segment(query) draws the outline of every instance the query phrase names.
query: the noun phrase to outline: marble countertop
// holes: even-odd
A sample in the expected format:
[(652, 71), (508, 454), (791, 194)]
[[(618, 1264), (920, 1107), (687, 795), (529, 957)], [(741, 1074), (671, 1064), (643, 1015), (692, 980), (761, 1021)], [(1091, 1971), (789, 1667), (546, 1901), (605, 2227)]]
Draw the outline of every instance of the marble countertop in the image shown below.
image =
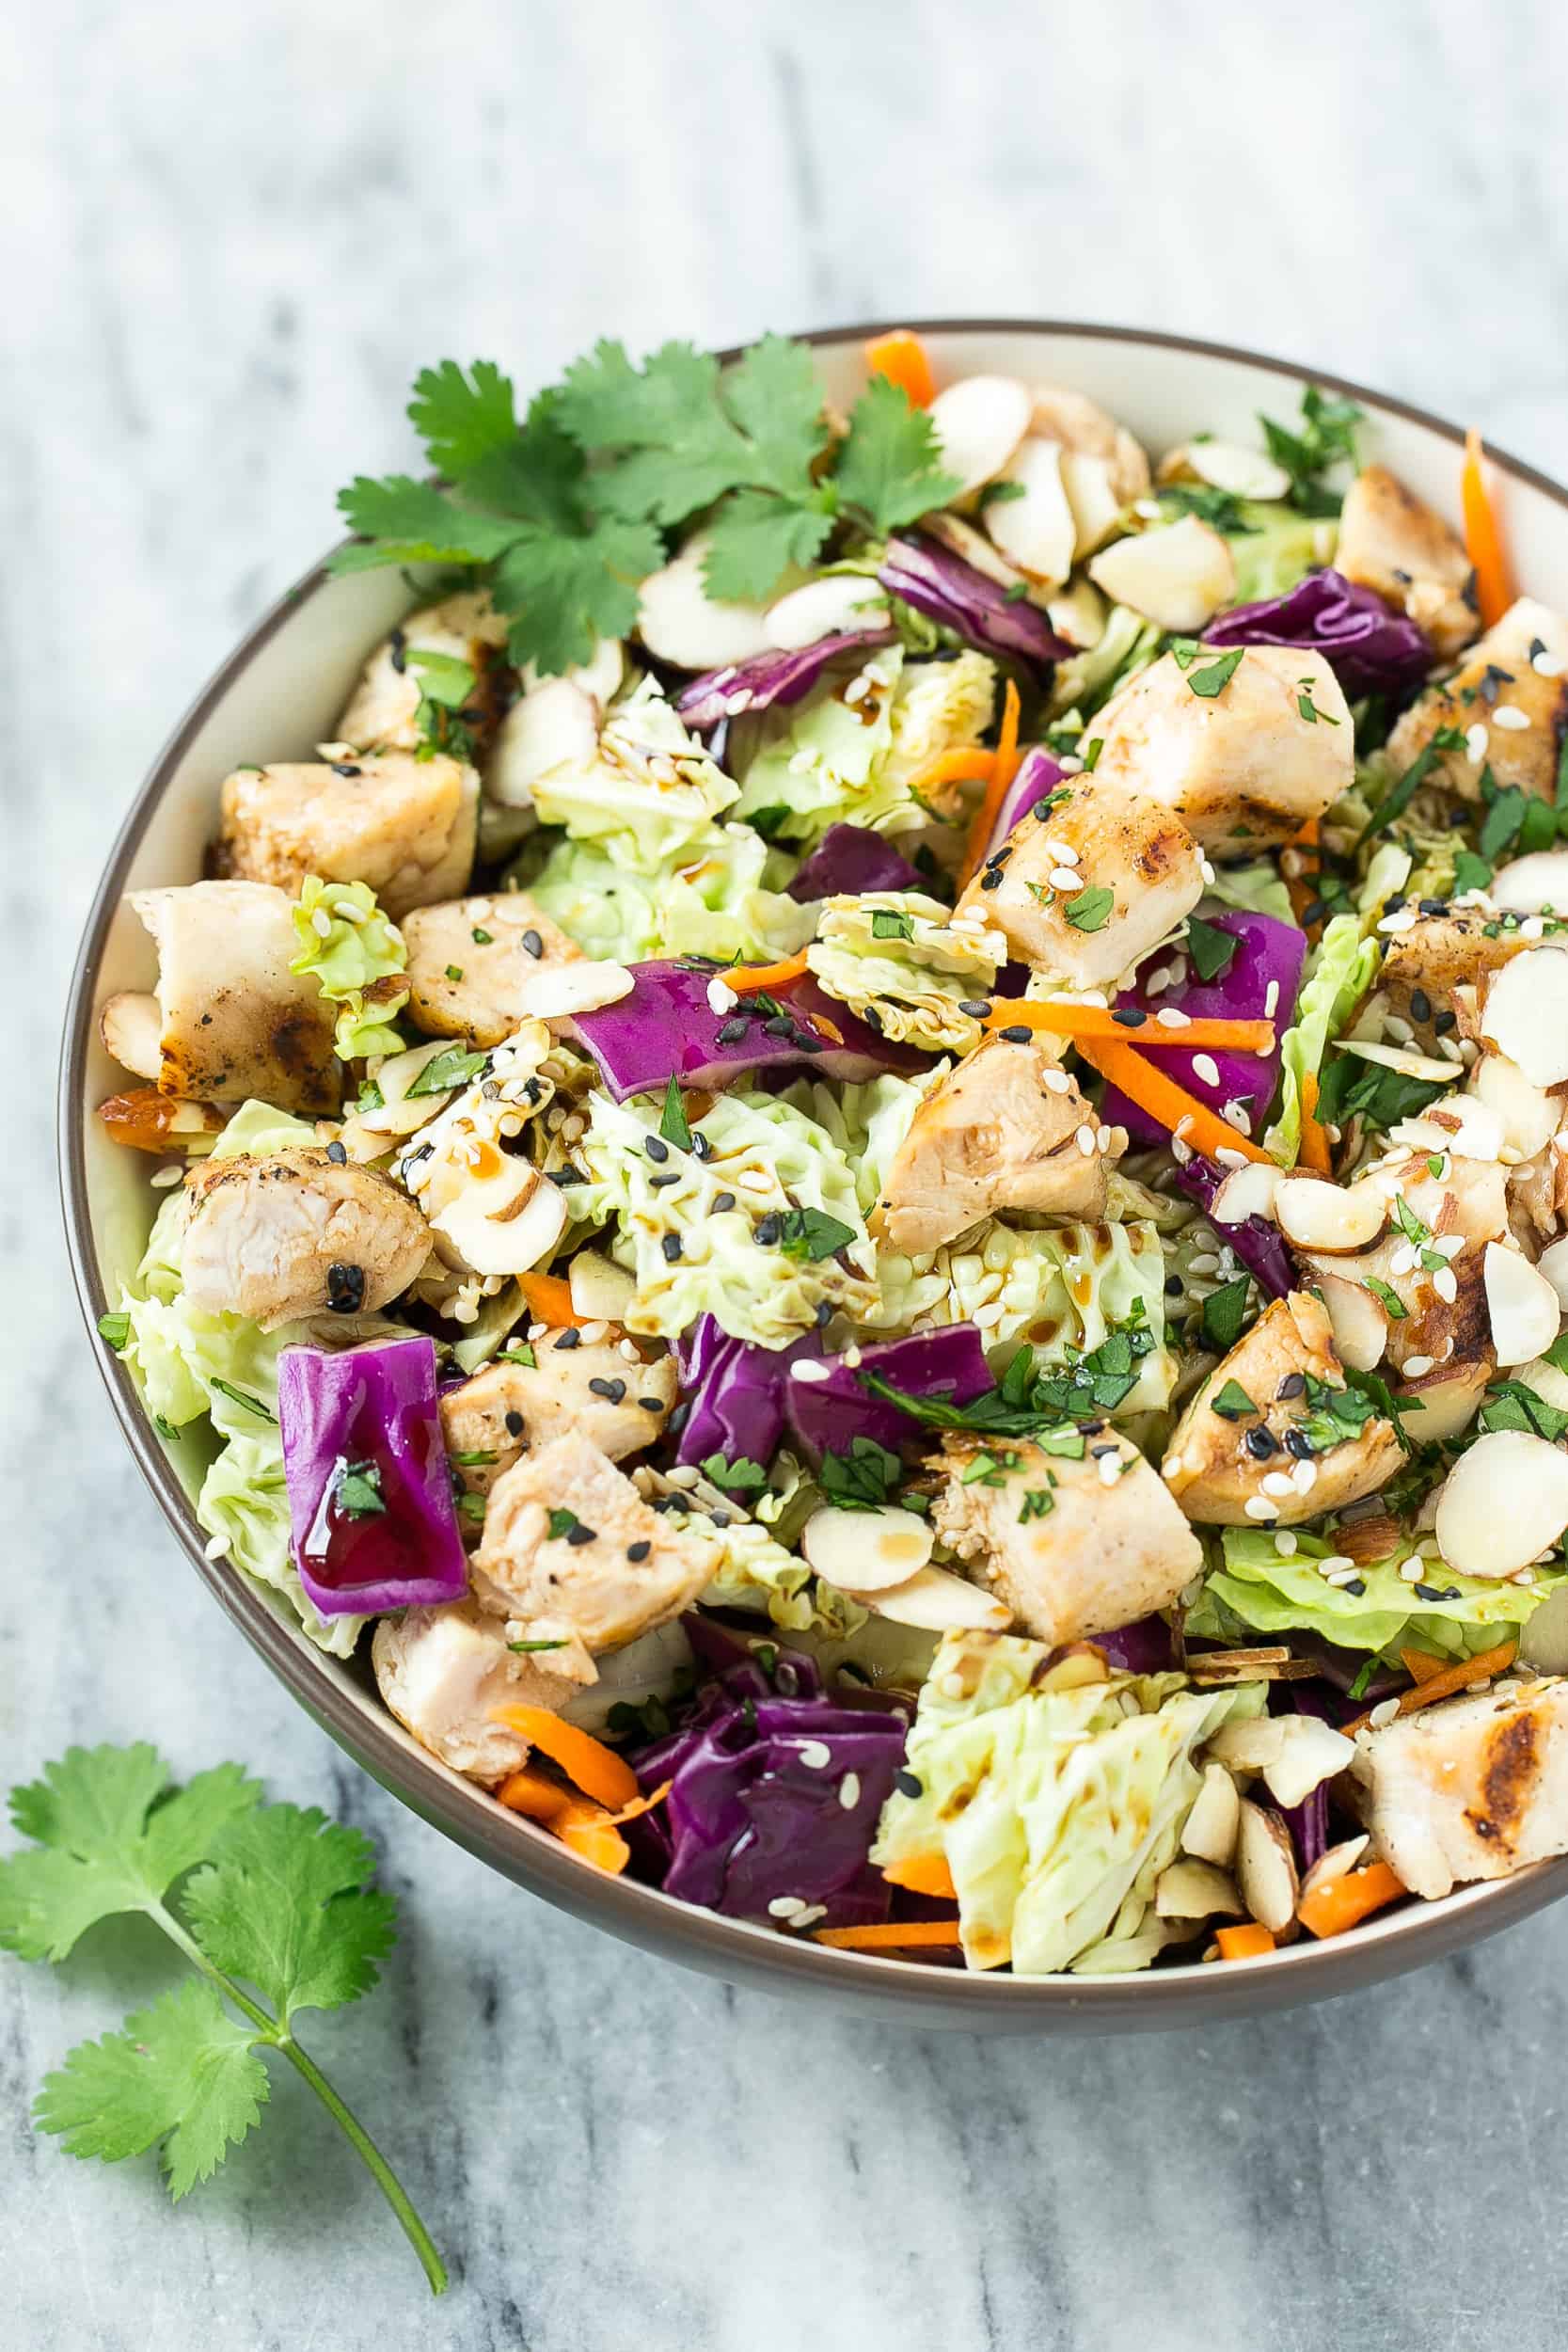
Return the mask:
[(453, 2292), (436, 2308), (369, 2184), (292, 2080), (252, 2145), (174, 2213), (145, 2159), (114, 2169), (73, 2163), (25, 2126), (31, 2091), (71, 2041), (119, 2021), (129, 1989), (91, 1953), (55, 1972), (0, 1963), (0, 2271), (18, 2352), (305, 2352), (436, 2343), (458, 2352), (792, 2352), (802, 2337), (863, 2352), (1067, 2352), (1536, 2347), (1556, 2335), (1568, 2278), (1561, 2228), (1568, 1911), (1561, 1908), (1437, 1969), (1326, 2008), (1185, 2037), (1060, 2044), (912, 2035), (799, 2011), (644, 1959), (525, 1899), (385, 1797), (318, 1734), (198, 1588), (139, 1485), (89, 1363), (56, 1233), (48, 1063), (78, 924), (117, 822), (162, 735), (241, 629), (329, 538), (335, 485), (408, 457), (399, 413), (412, 369), (443, 352), (490, 352), (541, 381), (598, 333), (721, 342), (863, 315), (1037, 313), (1150, 324), (1302, 356), (1462, 417), (1550, 469), (1568, 471), (1568, 148), (1559, 135), (1568, 17), (1538, 1), (1479, 18), (1454, 0), (1271, 12), (1230, 0), (1124, 0), (1113, 8), (765, 0), (603, 0), (592, 10), (461, 0), (433, 12), (351, 0), (251, 0), (245, 8), (64, 0), (0, 22), (0, 257), (8, 292), (0, 410), (0, 649), (8, 704), (4, 949), (13, 1025), (10, 1176), (0, 1236), (14, 1338), (1, 1363), (12, 1531), (0, 1635), (0, 1776), (8, 1786), (75, 1740), (156, 1738), (182, 1772), (238, 1751), (280, 1793), (365, 1825), (404, 1911), (387, 1988), (312, 2039), (405, 2174), (451, 2265)]

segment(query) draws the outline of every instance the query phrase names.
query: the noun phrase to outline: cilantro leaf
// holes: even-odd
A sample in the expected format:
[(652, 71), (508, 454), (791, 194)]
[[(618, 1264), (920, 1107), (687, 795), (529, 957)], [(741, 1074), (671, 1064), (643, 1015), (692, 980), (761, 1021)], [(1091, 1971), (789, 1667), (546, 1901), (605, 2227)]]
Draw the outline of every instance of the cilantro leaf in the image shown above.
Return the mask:
[(1309, 383), (1303, 393), (1301, 425), (1294, 432), (1265, 417), (1259, 417), (1269, 454), (1291, 476), (1289, 502), (1307, 516), (1327, 517), (1338, 515), (1343, 501), (1320, 477), (1338, 464), (1357, 465), (1355, 431), (1364, 414), (1354, 403), (1324, 393)]
[(494, 362), (477, 359), (467, 373), (450, 358), (416, 376), (407, 414), (425, 445), (431, 462), (440, 473), (459, 482), (485, 460), (515, 440), (518, 433), (512, 382)]
[(664, 562), (660, 535), (648, 524), (608, 516), (589, 533), (575, 537), (533, 523), (518, 529), (493, 569), (493, 596), (501, 610), (514, 616), (508, 643), (509, 659), (520, 665), (532, 661), (543, 674), (553, 675), (591, 660), (596, 638), (621, 638), (630, 633), (639, 611), (638, 584)]
[(765, 1492), (768, 1486), (768, 1473), (763, 1465), (744, 1455), (731, 1461), (721, 1453), (716, 1452), (704, 1458), (700, 1466), (703, 1475), (728, 1492), (736, 1494)]
[(160, 2144), (171, 2195), (177, 2201), (217, 2169), (230, 2145), (239, 2143), (258, 2122), (270, 2090), (265, 2065), (253, 2048), (254, 2031), (228, 2016), (216, 1988), (200, 1979), (191, 1979), (127, 2019), (124, 2030), (77, 2044), (61, 2067), (46, 2076), (33, 2114), (40, 2129), (60, 2136), (68, 2153), (113, 2162)]
[(1214, 1290), (1203, 1302), (1199, 1320), (1203, 1344), (1222, 1355), (1227, 1354), (1240, 1337), (1244, 1321), (1252, 1278), (1243, 1274)]
[(836, 479), (840, 502), (855, 511), (878, 535), (906, 526), (957, 495), (962, 483), (941, 470), (941, 444), (927, 411), (912, 406), (904, 389), (884, 376), (873, 376), (850, 412), (848, 435), (839, 457)]
[(668, 1080), (658, 1130), (660, 1137), (680, 1150), (689, 1152), (692, 1144), (692, 1136), (682, 1095), (675, 1076), (672, 1073)]
[(800, 1260), (817, 1261), (834, 1254), (857, 1239), (855, 1228), (825, 1212), (810, 1207), (789, 1209), (779, 1213), (779, 1247), (785, 1256)]
[(847, 1509), (875, 1509), (886, 1504), (903, 1475), (903, 1466), (898, 1456), (863, 1434), (852, 1438), (847, 1454), (825, 1451), (818, 1474), (823, 1492), (836, 1507)]
[(1114, 894), (1110, 888), (1102, 886), (1089, 886), (1075, 895), (1066, 905), (1066, 919), (1070, 926), (1084, 932), (1097, 931), (1104, 926), (1114, 907)]
[(1259, 1408), (1236, 1380), (1232, 1378), (1227, 1380), (1210, 1400), (1210, 1409), (1218, 1416), (1233, 1421), (1258, 1415)]
[(1240, 942), (1235, 935), (1195, 915), (1188, 918), (1185, 949), (1198, 980), (1207, 984), (1224, 977), (1239, 949)]
[(329, 559), (329, 569), (339, 574), (389, 564), (401, 565), (424, 562), (483, 564), (499, 555), (514, 536), (515, 526), (462, 505), (435, 485), (394, 474), (379, 480), (359, 476), (338, 495), (338, 507), (352, 530), (373, 544), (339, 549)]
[(739, 489), (722, 503), (713, 519), (704, 568), (705, 582), (710, 595), (720, 601), (743, 602), (766, 598), (788, 565), (810, 565), (832, 529), (832, 513), (825, 506), (787, 501), (760, 489)]
[(1236, 646), (1219, 656), (1216, 660), (1200, 669), (1189, 668), (1186, 680), (1190, 692), (1202, 699), (1215, 699), (1221, 694), (1242, 660), (1245, 650), (1244, 646)]
[(360, 1996), (377, 1982), (377, 1966), (394, 1942), (396, 1904), (391, 1896), (367, 1889), (376, 1860), (368, 1839), (355, 1829), (329, 1822), (320, 1811), (281, 1804), (258, 1808), (230, 1825), (214, 1845), (214, 1860), (189, 1882), (182, 1903), (205, 1955), (226, 1974), (248, 1982), (261, 1992), (286, 2026), (299, 2009), (337, 2007)]

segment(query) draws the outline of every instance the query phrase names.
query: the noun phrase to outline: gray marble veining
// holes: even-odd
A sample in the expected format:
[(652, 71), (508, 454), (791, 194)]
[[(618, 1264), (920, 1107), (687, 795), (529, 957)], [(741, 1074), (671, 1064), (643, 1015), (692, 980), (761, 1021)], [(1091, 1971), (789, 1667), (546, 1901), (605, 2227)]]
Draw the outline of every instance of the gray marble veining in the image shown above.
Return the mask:
[(1060, 2045), (911, 2036), (799, 2012), (644, 1960), (534, 1904), (446, 1844), (344, 1763), (266, 1676), (178, 1560), (112, 1429), (71, 1300), (54, 1209), (49, 1061), (75, 930), (115, 825), (158, 739), (239, 630), (329, 537), (335, 485), (409, 454), (399, 411), (412, 368), (443, 352), (492, 352), (541, 381), (597, 333), (722, 341), (860, 315), (1033, 313), (1147, 323), (1303, 356), (1462, 416), (1551, 469), (1568, 470), (1568, 147), (1560, 136), (1568, 15), (1537, 0), (1482, 12), (1449, 0), (1272, 10), (1224, 0), (1117, 0), (1100, 8), (866, 0), (605, 0), (582, 9), (534, 0), (252, 0), (238, 8), (63, 0), (1, 11), (0, 671), (7, 682), (3, 906), (10, 1036), (3, 1383), (9, 1533), (0, 1638), (0, 1774), (8, 1785), (75, 1739), (155, 1737), (182, 1770), (239, 1752), (281, 1792), (365, 1824), (404, 1904), (404, 1934), (385, 1992), (312, 2038), (406, 2174), (452, 2265), (453, 2293), (436, 2308), (369, 2185), (293, 2083), (222, 2178), (170, 2214), (149, 2165), (77, 2166), (28, 2133), (24, 2109), (45, 2068), (143, 1991), (89, 1951), (65, 1971), (0, 1969), (0, 2280), (18, 2352), (341, 2352), (425, 2342), (465, 2352), (792, 2352), (803, 2340), (878, 2352), (1098, 2352), (1538, 2347), (1560, 2337), (1568, 1911), (1546, 1915), (1446, 1966), (1331, 2007), (1189, 2038)]

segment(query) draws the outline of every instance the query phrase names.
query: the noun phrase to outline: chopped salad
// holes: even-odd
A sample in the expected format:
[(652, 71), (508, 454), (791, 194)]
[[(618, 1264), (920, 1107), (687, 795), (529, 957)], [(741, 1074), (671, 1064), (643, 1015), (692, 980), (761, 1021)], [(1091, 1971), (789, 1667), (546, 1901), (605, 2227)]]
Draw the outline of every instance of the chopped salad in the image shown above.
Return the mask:
[(1025, 1976), (1234, 1962), (1568, 1851), (1568, 618), (1513, 589), (1477, 444), (1456, 486), (1465, 537), (1379, 463), (1357, 408), (1307, 385), (1296, 417), (1155, 453), (1075, 389), (982, 374), (938, 385), (917, 337), (879, 338), (847, 414), (824, 400), (809, 349), (769, 337), (731, 368), (676, 344), (638, 365), (606, 342), (525, 409), (493, 365), (426, 371), (410, 407), (431, 471), (352, 484), (336, 572), (403, 566), (411, 609), (366, 660), (328, 742), (218, 777), (210, 879), (131, 894), (157, 953), (156, 985), (102, 1005), (103, 1040), (128, 1076), (101, 1119), (153, 1166), (146, 1252), (101, 1327), (190, 1476), (210, 1554), (271, 1588), (309, 1643), (367, 1668), (412, 1738), (580, 1860), (797, 1939)]

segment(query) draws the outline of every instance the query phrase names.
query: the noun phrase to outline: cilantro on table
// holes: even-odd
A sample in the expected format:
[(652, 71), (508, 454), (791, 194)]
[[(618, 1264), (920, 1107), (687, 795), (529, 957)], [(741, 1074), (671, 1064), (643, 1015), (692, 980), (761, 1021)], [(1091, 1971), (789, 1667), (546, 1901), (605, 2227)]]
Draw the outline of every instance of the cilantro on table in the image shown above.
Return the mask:
[(123, 2029), (78, 2044), (45, 2080), (33, 2114), (40, 2128), (61, 2137), (68, 2153), (114, 2162), (158, 2146), (172, 2198), (183, 2198), (257, 2125), (271, 2091), (262, 2052), (278, 2052), (311, 2087), (365, 2162), (415, 2249), (435, 2293), (446, 2287), (445, 2267), (405, 2192), (363, 2127), (293, 2034), (299, 2010), (337, 2008), (369, 1992), (395, 1938), (395, 1900), (371, 1886), (375, 1856), (362, 1834), (287, 1804), (261, 1804), (260, 1786), (232, 1762), (217, 1766), (173, 1788), (167, 1766), (149, 1743), (74, 1749), (10, 1796), (11, 1820), (31, 1844), (0, 1861), (0, 1946), (25, 1960), (63, 1962), (87, 1930), (111, 1917), (144, 1913), (198, 1971), (125, 2019)]
[(508, 658), (550, 675), (590, 660), (596, 638), (625, 637), (636, 621), (639, 583), (666, 561), (666, 532), (704, 515), (705, 587), (716, 599), (739, 601), (768, 596), (788, 566), (814, 561), (842, 520), (879, 536), (944, 503), (961, 485), (939, 469), (940, 447), (928, 416), (886, 378), (872, 379), (849, 414), (847, 435), (835, 445), (808, 347), (769, 335), (729, 369), (687, 344), (666, 343), (638, 368), (619, 342), (602, 342), (517, 417), (513, 384), (492, 362), (443, 362), (418, 376), (408, 412), (440, 481), (356, 478), (338, 501), (357, 540), (332, 559), (335, 571), (428, 563), (463, 567), (510, 620)]
[(1357, 466), (1355, 430), (1364, 414), (1354, 403), (1332, 396), (1308, 384), (1303, 392), (1301, 423), (1292, 431), (1263, 415), (1259, 417), (1269, 454), (1291, 477), (1288, 503), (1308, 517), (1337, 517), (1343, 499), (1325, 485), (1321, 477), (1337, 465)]

